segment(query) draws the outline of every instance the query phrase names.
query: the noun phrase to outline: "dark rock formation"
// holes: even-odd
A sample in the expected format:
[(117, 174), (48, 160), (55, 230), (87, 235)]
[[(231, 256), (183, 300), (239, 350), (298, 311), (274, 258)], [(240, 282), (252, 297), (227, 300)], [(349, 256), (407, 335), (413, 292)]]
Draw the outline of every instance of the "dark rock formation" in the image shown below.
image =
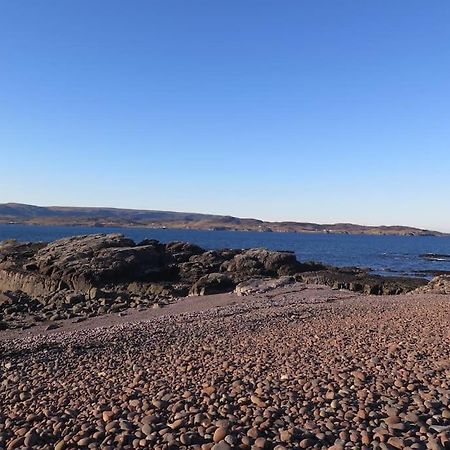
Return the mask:
[(142, 245), (136, 246), (133, 241), (118, 234), (105, 235), (77, 236), (59, 240), (49, 244), (38, 251), (35, 256), (36, 264), (39, 272), (53, 280), (60, 280), (62, 287), (72, 289), (76, 291), (85, 291), (94, 286), (133, 280), (149, 280), (162, 278), (173, 261), (170, 254), (165, 251), (165, 246), (156, 241), (150, 241)]
[(175, 241), (168, 243), (165, 247), (167, 252), (171, 254), (176, 263), (181, 263), (189, 261), (189, 259), (195, 255), (199, 255), (204, 253), (204, 249), (196, 245), (190, 243)]
[[(293, 253), (273, 251), (260, 248), (243, 250), (205, 250), (195, 245), (182, 242), (161, 243), (155, 240), (145, 240), (137, 244), (120, 234), (98, 234), (65, 238), (48, 244), (7, 241), (0, 244), (0, 292), (4, 293), (0, 298), (0, 321), (22, 326), (27, 326), (37, 321), (58, 320), (66, 318), (93, 316), (110, 312), (118, 312), (131, 307), (143, 308), (166, 303), (175, 297), (189, 295), (203, 295), (233, 291), (238, 284), (254, 279), (266, 280), (272, 278), (295, 276), (299, 282), (327, 284), (337, 289), (346, 289), (373, 294), (396, 294), (409, 291), (423, 285), (426, 281), (416, 279), (384, 278), (371, 275), (359, 269), (346, 270), (331, 268), (315, 263), (299, 263)], [(242, 290), (252, 291), (258, 285), (270, 287), (270, 282), (241, 285)]]
[(219, 273), (212, 273), (203, 276), (196, 282), (193, 285), (190, 290), (189, 295), (194, 296), (208, 295), (231, 291), (234, 289), (235, 285), (231, 278), (225, 274)]
[(79, 316), (83, 317), (118, 311), (131, 307), (146, 307), (167, 302), (174, 297), (188, 295), (203, 295), (233, 291), (237, 283), (252, 277), (276, 276), (295, 273), (300, 266), (292, 253), (268, 251), (263, 249), (241, 250), (214, 250), (206, 251), (198, 246), (182, 242), (161, 243), (155, 240), (145, 240), (137, 244), (120, 234), (78, 236), (61, 239), (48, 244), (20, 243), (11, 240), (0, 245), (0, 292), (7, 292), (0, 301), (0, 320), (4, 317), (28, 327), (21, 319), (27, 315), (33, 322), (43, 320), (55, 320)]
[(428, 283), (427, 279), (419, 278), (393, 277), (383, 277), (376, 275), (371, 275), (366, 271), (355, 268), (346, 269), (330, 268), (331, 269), (301, 273), (296, 276), (297, 280), (307, 283), (328, 285), (334, 289), (344, 289), (365, 294), (380, 295), (395, 295), (405, 293), (413, 290)]
[(221, 264), (221, 270), (232, 273), (235, 280), (242, 281), (249, 278), (254, 277), (270, 276), (274, 277), (286, 275), (292, 275), (299, 271), (300, 267), (294, 253), (270, 251), (262, 248), (258, 248), (245, 251), (234, 256), (234, 258)]
[(179, 265), (179, 275), (181, 279), (194, 283), (196, 281), (202, 276), (206, 274), (224, 271), (222, 268), (223, 264), (236, 256), (241, 251), (237, 250), (212, 250), (206, 251), (200, 254), (194, 255), (186, 262)]

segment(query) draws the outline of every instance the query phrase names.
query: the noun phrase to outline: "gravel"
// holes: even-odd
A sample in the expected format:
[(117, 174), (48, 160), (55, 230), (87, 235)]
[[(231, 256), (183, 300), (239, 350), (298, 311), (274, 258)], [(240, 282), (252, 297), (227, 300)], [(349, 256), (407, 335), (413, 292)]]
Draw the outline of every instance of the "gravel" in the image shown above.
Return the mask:
[(390, 297), (366, 296), (333, 291), (326, 288), (300, 286), (242, 299), (239, 303), (170, 315), (161, 314), (141, 322), (127, 322), (127, 316), (121, 318), (122, 322), (109, 327), (88, 327), (69, 332), (63, 327), (48, 333), (0, 340), (0, 448), (109, 449), (123, 448), (184, 449), (286, 449), (294, 448), (339, 449), (444, 449), (450, 446), (450, 297), (446, 295), (414, 295)]

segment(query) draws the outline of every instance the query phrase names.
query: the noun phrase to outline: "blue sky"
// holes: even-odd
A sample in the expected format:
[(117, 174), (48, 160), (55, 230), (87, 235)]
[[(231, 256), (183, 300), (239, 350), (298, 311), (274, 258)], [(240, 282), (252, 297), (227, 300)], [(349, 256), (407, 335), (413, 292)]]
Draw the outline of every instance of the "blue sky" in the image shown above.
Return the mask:
[(44, 205), (110, 206), (217, 213), (268, 219), (375, 224), (406, 224), (450, 231), (449, 196), (450, 140), (450, 3), (444, 0), (300, 1), (231, 0), (203, 1), (35, 0), (31, 1), (3, 0), (0, 4), (0, 202), (12, 201)]

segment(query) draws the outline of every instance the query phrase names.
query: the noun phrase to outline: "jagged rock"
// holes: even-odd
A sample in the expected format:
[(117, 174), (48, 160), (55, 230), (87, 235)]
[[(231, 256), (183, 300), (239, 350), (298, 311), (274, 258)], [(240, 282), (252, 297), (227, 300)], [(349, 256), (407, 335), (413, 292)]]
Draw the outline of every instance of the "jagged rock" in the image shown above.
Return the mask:
[(214, 273), (203, 276), (199, 279), (191, 288), (189, 292), (189, 296), (199, 296), (208, 295), (232, 291), (234, 289), (235, 285), (229, 276), (221, 273)]
[(219, 270), (220, 266), (226, 261), (229, 261), (240, 252), (236, 250), (234, 251), (228, 250), (210, 250), (201, 254), (191, 257), (189, 261), (190, 263), (197, 264), (203, 267), (206, 271), (215, 270)]
[(93, 300), (98, 299), (104, 296), (105, 295), (103, 291), (100, 289), (96, 287), (93, 287), (89, 289), (88, 294), (89, 299)]
[[(25, 243), (14, 240), (8, 240), (0, 242), (0, 269), (15, 268), (24, 268), (29, 262), (29, 258), (33, 256), (37, 251), (45, 246), (45, 243)], [(27, 268), (23, 270), (30, 270)]]
[(193, 255), (189, 260), (178, 265), (178, 270), (179, 278), (191, 284), (198, 280), (201, 277), (207, 274), (222, 272), (221, 267), (223, 263), (230, 260), (239, 253), (239, 250), (210, 250), (197, 255)]
[(36, 262), (40, 272), (52, 279), (59, 279), (69, 288), (80, 291), (85, 291), (95, 286), (127, 280), (160, 278), (167, 268), (169, 262), (163, 246), (158, 243), (153, 243), (146, 245), (136, 246), (133, 241), (117, 234), (101, 235), (80, 236), (63, 239), (50, 244), (38, 251), (35, 256)]
[(165, 245), (166, 249), (172, 256), (177, 263), (187, 262), (192, 256), (201, 254), (205, 251), (202, 248), (196, 245), (189, 243), (177, 241), (173, 241), (175, 242), (170, 242)]
[(72, 305), (85, 302), (85, 298), (84, 294), (80, 293), (70, 293), (65, 296), (65, 303)]
[(155, 296), (170, 297), (178, 297), (183, 296), (187, 294), (192, 283), (182, 282), (180, 283), (175, 281), (173, 282), (162, 282), (158, 283), (138, 282), (133, 282), (128, 284), (126, 288), (128, 293), (137, 295), (141, 295), (153, 297)]
[(297, 268), (297, 272), (299, 273), (304, 272), (315, 272), (329, 269), (329, 267), (321, 263), (319, 263), (314, 261), (311, 261), (307, 262), (298, 262)]

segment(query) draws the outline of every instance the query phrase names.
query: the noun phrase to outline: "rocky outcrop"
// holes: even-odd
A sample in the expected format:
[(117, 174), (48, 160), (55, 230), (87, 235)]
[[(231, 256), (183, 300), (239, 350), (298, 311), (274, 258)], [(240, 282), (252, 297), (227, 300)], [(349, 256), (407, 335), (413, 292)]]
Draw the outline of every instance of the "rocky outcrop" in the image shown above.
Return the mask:
[(170, 253), (165, 251), (165, 246), (156, 241), (148, 241), (136, 246), (133, 241), (118, 234), (102, 235), (80, 236), (58, 240), (44, 247), (37, 252), (34, 259), (38, 272), (54, 280), (61, 280), (61, 287), (84, 292), (95, 286), (128, 281), (162, 279), (170, 270), (170, 265), (173, 261)]
[(418, 256), (420, 257), (427, 260), (432, 261), (450, 261), (450, 254), (432, 253), (425, 253)]
[(435, 277), (427, 284), (415, 290), (414, 293), (437, 294), (450, 294), (450, 275), (441, 275)]
[(236, 279), (245, 279), (251, 277), (274, 276), (292, 275), (299, 271), (299, 264), (294, 253), (288, 252), (283, 252), (271, 251), (261, 248), (247, 250), (234, 256), (231, 260), (224, 262), (221, 266), (221, 271), (231, 272)]
[(239, 254), (240, 250), (230, 250), (227, 249), (223, 250), (216, 250), (204, 251), (203, 253), (194, 255), (186, 262), (179, 264), (178, 268), (179, 270), (179, 277), (187, 282), (194, 283), (205, 274), (212, 273), (224, 272), (223, 267), (222, 269), (223, 264), (232, 259)]
[(196, 245), (187, 242), (173, 241), (175, 242), (168, 243), (165, 247), (167, 252), (171, 254), (176, 263), (181, 263), (189, 261), (191, 257), (204, 253), (204, 249)]
[(182, 242), (161, 243), (155, 240), (145, 240), (137, 244), (120, 234), (99, 234), (64, 238), (48, 244), (21, 243), (10, 241), (0, 244), (0, 292), (6, 292), (6, 297), (0, 301), (0, 316), (16, 320), (26, 314), (33, 316), (35, 320), (56, 320), (78, 316), (88, 316), (121, 311), (130, 307), (147, 307), (167, 302), (174, 297), (188, 295), (203, 295), (233, 291), (237, 283), (253, 278), (270, 277), (294, 273), (301, 268), (292, 253), (270, 251), (263, 249), (239, 250), (205, 250), (198, 246)]
[(383, 277), (370, 274), (363, 270), (355, 268), (344, 269), (332, 268), (334, 269), (323, 270), (315, 272), (307, 272), (296, 275), (297, 280), (311, 284), (320, 284), (327, 285), (335, 289), (344, 289), (365, 294), (380, 295), (396, 295), (409, 292), (427, 284), (427, 280), (420, 278), (392, 277)]
[[(383, 278), (370, 275), (366, 271), (330, 268), (316, 263), (299, 263), (293, 253), (267, 250), (262, 248), (238, 250), (224, 249), (207, 251), (196, 245), (182, 242), (161, 243), (155, 240), (145, 240), (137, 244), (120, 234), (98, 234), (64, 238), (48, 244), (40, 243), (19, 243), (11, 240), (0, 244), (0, 291), (6, 294), (0, 300), (0, 320), (27, 326), (22, 319), (26, 316), (37, 320), (56, 320), (80, 316), (85, 317), (124, 310), (130, 307), (145, 308), (166, 303), (176, 297), (188, 295), (204, 295), (233, 291), (238, 285), (237, 292), (241, 295), (266, 291), (294, 277), (297, 281), (330, 285), (337, 289), (345, 289), (374, 294), (397, 294), (416, 288), (426, 283), (420, 280)], [(280, 279), (277, 283), (269, 280)]]
[(236, 283), (252, 277), (280, 276), (297, 272), (300, 267), (293, 253), (271, 251), (263, 249), (237, 250), (212, 250), (206, 251), (195, 245), (181, 242), (175, 242), (164, 244), (154, 240), (145, 240), (138, 244), (120, 234), (78, 236), (62, 239), (46, 245), (25, 244), (9, 242), (0, 248), (0, 289), (14, 291), (19, 290), (33, 296), (45, 296), (64, 290), (88, 294), (91, 289), (97, 287), (105, 288), (129, 285), (136, 294), (136, 289), (150, 293), (158, 290), (155, 285), (182, 283), (190, 289), (204, 277), (211, 274), (216, 274), (201, 281), (204, 283), (219, 278), (217, 274), (224, 274), (220, 279), (229, 279), (228, 288), (233, 288)]
[(191, 288), (189, 294), (191, 296), (196, 296), (209, 295), (226, 292), (230, 292), (234, 289), (235, 285), (230, 277), (222, 273), (211, 273), (200, 278)]

